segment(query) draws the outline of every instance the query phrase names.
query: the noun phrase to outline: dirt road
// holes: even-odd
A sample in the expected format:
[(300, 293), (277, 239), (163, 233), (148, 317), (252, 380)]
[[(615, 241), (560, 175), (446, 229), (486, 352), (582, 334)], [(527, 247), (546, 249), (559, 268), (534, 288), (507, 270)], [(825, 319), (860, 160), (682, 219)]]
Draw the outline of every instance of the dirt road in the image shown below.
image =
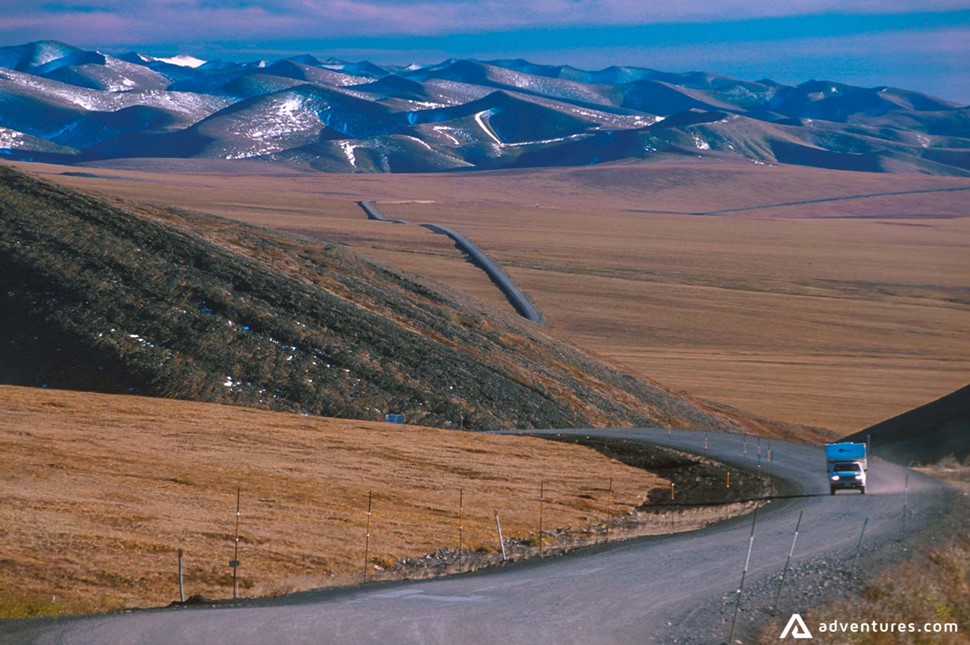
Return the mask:
[[(7, 642), (74, 643), (268, 643), (564, 643), (727, 642), (734, 598), (748, 550), (753, 518), (747, 515), (692, 533), (649, 538), (597, 547), (568, 556), (433, 581), (371, 585), (352, 589), (310, 593), (212, 608), (159, 610), (59, 620), (24, 621), (0, 625), (0, 640)], [(793, 563), (825, 561), (829, 566), (817, 568), (836, 586), (844, 583), (853, 561), (865, 518), (869, 520), (862, 543), (865, 550), (906, 538), (930, 524), (947, 506), (947, 490), (934, 480), (909, 472), (907, 501), (912, 511), (904, 527), (902, 520), (905, 469), (875, 459), (870, 466), (870, 494), (845, 493), (829, 496), (822, 448), (779, 441), (765, 442), (739, 436), (649, 429), (628, 431), (571, 431), (586, 434), (620, 436), (687, 449), (719, 460), (769, 470), (789, 497), (772, 501), (760, 509), (747, 578), (748, 588), (767, 588), (785, 564), (799, 512), (804, 515)], [(743, 611), (738, 620), (738, 634), (750, 634), (753, 627)], [(748, 606), (766, 602), (763, 596), (747, 598)]]
[[(452, 229), (435, 224), (421, 224), (421, 226), (437, 234), (446, 235), (454, 241), (458, 249), (467, 255), (472, 263), (484, 271), (489, 278), (506, 297), (517, 313), (523, 317), (537, 324), (541, 324), (545, 321), (542, 315), (528, 296), (523, 292), (497, 263), (468, 238)], [(377, 208), (375, 202), (366, 200), (356, 202), (371, 220), (401, 224), (409, 224), (404, 220), (386, 218)]]

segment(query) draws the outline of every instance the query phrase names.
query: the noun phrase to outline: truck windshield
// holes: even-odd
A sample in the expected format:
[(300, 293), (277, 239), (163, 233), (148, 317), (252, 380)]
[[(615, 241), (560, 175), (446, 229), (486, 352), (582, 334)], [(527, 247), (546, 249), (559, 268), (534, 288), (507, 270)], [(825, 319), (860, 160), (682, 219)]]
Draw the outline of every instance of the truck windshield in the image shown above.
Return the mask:
[(859, 464), (855, 463), (836, 463), (834, 469), (843, 472), (860, 472), (861, 470)]

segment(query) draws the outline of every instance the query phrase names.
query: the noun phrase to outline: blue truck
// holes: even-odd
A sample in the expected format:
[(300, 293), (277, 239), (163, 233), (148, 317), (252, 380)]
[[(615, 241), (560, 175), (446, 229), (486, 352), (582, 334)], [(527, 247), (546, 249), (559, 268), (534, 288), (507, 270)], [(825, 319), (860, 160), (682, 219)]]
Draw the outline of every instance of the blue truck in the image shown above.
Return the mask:
[(834, 495), (837, 490), (846, 489), (856, 489), (865, 495), (867, 482), (867, 447), (865, 443), (842, 442), (825, 445), (825, 450), (830, 490), (830, 494)]

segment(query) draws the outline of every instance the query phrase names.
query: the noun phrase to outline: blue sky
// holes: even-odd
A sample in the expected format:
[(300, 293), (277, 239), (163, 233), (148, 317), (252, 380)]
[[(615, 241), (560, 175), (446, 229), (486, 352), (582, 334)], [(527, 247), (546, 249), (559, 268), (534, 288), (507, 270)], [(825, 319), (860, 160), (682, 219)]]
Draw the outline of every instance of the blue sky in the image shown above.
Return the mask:
[(0, 44), (8, 45), (49, 38), (113, 53), (133, 49), (152, 54), (190, 53), (200, 57), (239, 60), (279, 57), (301, 53), (397, 64), (437, 62), (449, 57), (514, 58), (594, 69), (616, 64), (648, 67), (669, 71), (708, 71), (751, 80), (766, 78), (793, 84), (812, 79), (827, 79), (868, 86), (890, 85), (919, 91), (970, 104), (970, 0), (668, 0), (661, 2), (638, 0), (536, 0), (524, 3), (507, 0), (366, 0), (0, 0)]

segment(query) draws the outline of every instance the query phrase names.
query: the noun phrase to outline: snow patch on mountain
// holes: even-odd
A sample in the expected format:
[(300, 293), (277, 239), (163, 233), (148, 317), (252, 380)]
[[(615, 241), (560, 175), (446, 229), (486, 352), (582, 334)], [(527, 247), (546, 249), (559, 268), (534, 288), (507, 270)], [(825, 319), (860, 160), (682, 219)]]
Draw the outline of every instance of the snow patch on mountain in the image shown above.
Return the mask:
[(284, 95), (279, 98), (275, 108), (275, 114), (271, 112), (267, 114), (266, 121), (258, 125), (262, 126), (261, 131), (253, 134), (258, 138), (274, 137), (296, 130), (312, 127), (319, 123), (319, 118), (305, 110), (305, 101), (303, 97), (296, 95)]
[(498, 145), (502, 145), (503, 141), (496, 135), (489, 125), (486, 124), (485, 119), (491, 116), (495, 113), (495, 109), (490, 109), (475, 113), (474, 117), (476, 122), (483, 131)]
[(452, 134), (457, 131), (455, 128), (447, 126), (433, 126), (432, 129), (437, 132), (448, 138), (455, 146), (461, 145), (461, 141)]
[[(230, 105), (233, 101), (224, 97), (187, 92), (174, 92), (163, 90), (139, 90), (133, 89), (112, 92), (89, 89), (14, 71), (0, 69), (0, 81), (8, 81), (15, 87), (28, 91), (41, 100), (50, 97), (64, 103), (78, 107), (91, 112), (112, 112), (134, 106), (140, 105), (168, 110), (183, 116), (186, 125), (190, 125)], [(0, 93), (4, 90), (0, 82)]]
[(522, 147), (546, 145), (578, 140), (589, 138), (591, 135), (584, 133), (580, 133), (559, 137), (521, 142), (505, 143), (501, 145), (512, 147)]
[(200, 59), (190, 55), (180, 54), (173, 57), (163, 58), (156, 58), (154, 60), (176, 66), (190, 68), (194, 69), (206, 64), (207, 61)]
[(23, 146), (26, 136), (24, 133), (6, 128), (0, 127), (0, 149), (14, 149)]
[(29, 151), (68, 155), (75, 155), (78, 151), (66, 146), (62, 146), (45, 139), (15, 129), (0, 127), (0, 155), (10, 156), (16, 151)]
[(355, 151), (360, 146), (349, 140), (343, 140), (337, 142), (341, 150), (346, 157), (349, 163), (353, 168), (357, 168), (357, 161)]
[(856, 170), (970, 175), (970, 108), (917, 93), (883, 87), (863, 88), (822, 80), (789, 87), (770, 81), (743, 81), (701, 72), (682, 74), (616, 66), (592, 73), (567, 66), (536, 65), (523, 60), (490, 61), (448, 60), (435, 65), (381, 66), (365, 61), (353, 63), (302, 55), (271, 62), (210, 62), (185, 54), (157, 59), (132, 52), (113, 56), (52, 41), (0, 48), (0, 154), (25, 160), (40, 152), (64, 162), (146, 156), (247, 158), (258, 157), (329, 171), (425, 172), (459, 168), (485, 169), (634, 160), (657, 154), (728, 155), (772, 163), (783, 153), (785, 162), (845, 169), (846, 159), (893, 159), (891, 164), (850, 165)]
[(29, 60), (30, 67), (41, 67), (55, 61), (60, 60), (82, 51), (69, 45), (55, 41), (40, 41), (23, 47), (33, 48)]

